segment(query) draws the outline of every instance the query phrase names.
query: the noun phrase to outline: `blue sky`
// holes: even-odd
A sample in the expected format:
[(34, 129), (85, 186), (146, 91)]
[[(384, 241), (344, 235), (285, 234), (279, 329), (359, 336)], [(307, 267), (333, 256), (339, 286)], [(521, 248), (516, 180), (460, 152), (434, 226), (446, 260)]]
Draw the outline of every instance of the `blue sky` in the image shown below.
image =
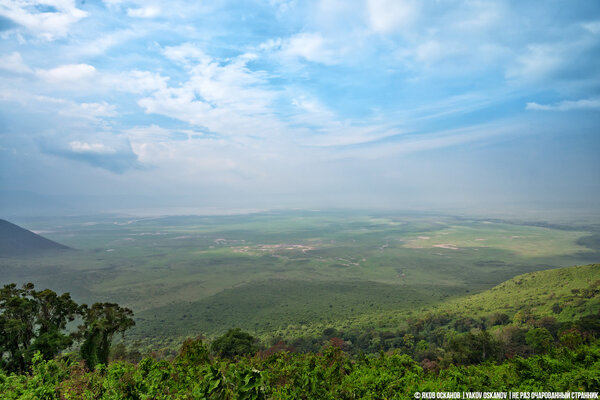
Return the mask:
[(105, 198), (105, 207), (123, 208), (142, 198), (154, 207), (454, 207), (543, 206), (598, 207), (600, 191), (600, 7), (599, 1), (415, 1), (408, 0), (320, 1), (293, 0), (166, 2), (137, 1), (0, 0), (0, 189), (4, 191), (27, 191), (44, 195)]

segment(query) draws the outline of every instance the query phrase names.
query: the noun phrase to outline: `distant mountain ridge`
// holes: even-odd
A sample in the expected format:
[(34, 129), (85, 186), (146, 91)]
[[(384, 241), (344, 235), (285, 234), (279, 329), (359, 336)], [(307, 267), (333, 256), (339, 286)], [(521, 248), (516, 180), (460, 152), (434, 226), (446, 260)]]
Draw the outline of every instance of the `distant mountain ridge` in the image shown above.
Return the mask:
[(19, 226), (0, 218), (0, 257), (22, 256), (31, 255), (36, 255), (50, 251), (55, 251), (68, 250), (71, 248), (45, 238)]

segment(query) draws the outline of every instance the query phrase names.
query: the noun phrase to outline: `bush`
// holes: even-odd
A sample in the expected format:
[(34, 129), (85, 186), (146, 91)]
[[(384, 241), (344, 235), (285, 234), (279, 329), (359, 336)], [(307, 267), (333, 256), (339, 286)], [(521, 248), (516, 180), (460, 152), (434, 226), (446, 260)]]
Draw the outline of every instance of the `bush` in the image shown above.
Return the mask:
[(220, 356), (230, 358), (237, 356), (252, 354), (258, 351), (257, 340), (256, 338), (238, 328), (231, 329), (224, 335), (216, 339), (211, 346), (212, 351)]

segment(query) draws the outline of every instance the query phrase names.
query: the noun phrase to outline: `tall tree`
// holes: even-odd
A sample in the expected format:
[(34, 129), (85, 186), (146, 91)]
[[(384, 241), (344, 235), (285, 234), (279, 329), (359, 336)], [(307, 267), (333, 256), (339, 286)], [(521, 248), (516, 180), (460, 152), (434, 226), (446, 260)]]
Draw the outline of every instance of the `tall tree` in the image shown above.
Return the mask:
[(0, 354), (3, 368), (9, 371), (21, 372), (26, 370), (27, 365), (26, 354), (32, 340), (35, 336), (35, 319), (38, 305), (32, 298), (31, 293), (33, 289), (33, 284), (27, 284), (21, 289), (17, 288), (16, 284), (9, 284), (0, 289)]
[(73, 321), (80, 313), (80, 309), (77, 303), (72, 300), (69, 293), (65, 293), (59, 296), (52, 290), (47, 289), (39, 292), (34, 291), (32, 295), (37, 304), (38, 308), (37, 324), (39, 327), (37, 334), (30, 348), (31, 355), (36, 351), (40, 351), (45, 359), (50, 359), (57, 355), (60, 351), (70, 346), (73, 342), (73, 338), (74, 334), (68, 334), (63, 332), (66, 328), (68, 322)]
[(0, 360), (2, 366), (7, 370), (21, 372), (26, 370), (34, 353), (40, 351), (44, 359), (50, 359), (73, 343), (73, 335), (64, 333), (67, 323), (74, 320), (79, 312), (78, 305), (73, 301), (68, 293), (59, 296), (51, 290), (35, 291), (33, 283), (29, 283), (18, 289), (16, 284), (9, 284), (0, 289)]
[[(13, 372), (24, 372), (29, 368), (34, 354), (39, 351), (44, 359), (49, 360), (73, 344), (74, 339), (83, 339), (81, 353), (89, 368), (93, 368), (98, 363), (106, 363), (114, 334), (123, 333), (134, 324), (132, 311), (112, 303), (96, 303), (89, 307), (85, 305), (80, 306), (72, 300), (69, 293), (59, 295), (50, 289), (35, 291), (33, 283), (29, 283), (20, 288), (13, 284), (9, 284), (0, 289), (0, 368)], [(66, 333), (67, 323), (80, 316), (83, 318), (83, 323), (79, 328), (79, 332)]]
[(89, 369), (93, 369), (98, 363), (107, 364), (113, 336), (118, 333), (124, 334), (125, 331), (135, 325), (133, 318), (133, 313), (130, 309), (122, 307), (114, 303), (95, 303), (89, 309), (86, 304), (81, 306), (84, 322), (80, 327), (84, 341), (81, 347), (81, 356), (85, 361)]

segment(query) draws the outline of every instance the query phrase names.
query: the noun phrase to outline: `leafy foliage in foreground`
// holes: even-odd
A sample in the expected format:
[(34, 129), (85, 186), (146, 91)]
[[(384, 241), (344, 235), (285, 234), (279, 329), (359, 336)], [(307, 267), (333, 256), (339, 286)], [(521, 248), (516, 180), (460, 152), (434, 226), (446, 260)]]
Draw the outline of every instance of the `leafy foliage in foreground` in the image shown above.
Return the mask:
[(591, 391), (600, 388), (600, 346), (597, 340), (571, 348), (564, 346), (553, 347), (548, 353), (527, 358), (515, 357), (500, 364), (486, 363), (468, 366), (450, 366), (438, 372), (425, 369), (407, 355), (396, 352), (383, 353), (370, 357), (351, 357), (333, 343), (318, 353), (301, 354), (284, 351), (271, 354), (260, 353), (250, 358), (229, 359), (209, 356), (208, 349), (200, 340), (188, 340), (178, 356), (169, 361), (146, 358), (137, 364), (119, 361), (108, 365), (98, 364), (94, 371), (87, 370), (83, 363), (63, 360), (44, 361), (39, 354), (34, 357), (32, 373), (28, 375), (7, 375), (0, 372), (0, 391), (6, 399), (262, 399), (399, 399), (411, 397), (415, 391), (509, 391)]
[[(31, 372), (19, 375), (0, 372), (0, 393), (7, 399), (320, 399), (395, 399), (408, 398), (418, 391), (590, 391), (600, 389), (600, 314), (596, 312), (600, 291), (597, 278), (599, 265), (573, 268), (586, 277), (585, 286), (573, 289), (563, 270), (519, 276), (496, 289), (453, 303), (480, 309), (466, 314), (468, 307), (461, 308), (459, 312), (449, 312), (439, 309), (412, 317), (394, 331), (342, 331), (332, 327), (325, 329), (308, 344), (306, 336), (286, 343), (280, 342), (255, 354), (257, 343), (254, 336), (234, 328), (207, 346), (201, 339), (187, 339), (175, 357), (167, 358), (160, 354), (142, 359), (122, 345), (113, 348), (113, 362), (96, 364), (93, 370), (73, 355), (47, 360), (41, 352), (34, 353)], [(561, 309), (538, 304), (529, 295), (529, 307), (523, 307), (516, 301), (510, 310), (501, 306), (508, 296), (519, 301), (518, 295), (535, 294), (536, 287), (540, 295), (555, 300)], [(98, 314), (108, 318), (101, 326), (109, 327), (110, 312)], [(557, 286), (555, 278), (559, 278), (565, 285)], [(119, 357), (137, 361), (122, 361)], [(367, 348), (369, 355), (360, 352)]]

